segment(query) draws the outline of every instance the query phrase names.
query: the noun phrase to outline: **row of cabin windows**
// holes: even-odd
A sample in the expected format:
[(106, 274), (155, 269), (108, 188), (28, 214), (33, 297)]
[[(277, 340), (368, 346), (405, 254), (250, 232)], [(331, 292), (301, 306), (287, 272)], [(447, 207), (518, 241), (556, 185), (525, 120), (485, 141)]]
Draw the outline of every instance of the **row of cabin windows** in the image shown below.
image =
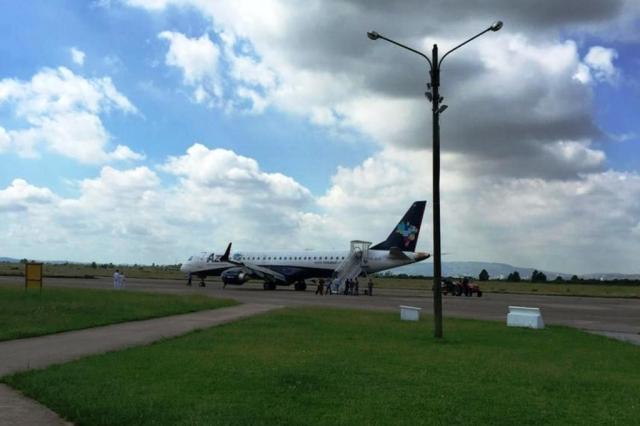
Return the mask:
[[(310, 257), (312, 256), (298, 257), (289, 257), (286, 256), (282, 257), (273, 257), (273, 260), (323, 260), (322, 256), (316, 256)], [(272, 260), (272, 257), (263, 256), (262, 259), (259, 256), (257, 257), (242, 256), (241, 260)], [(334, 260), (334, 256), (324, 256), (324, 260)], [(340, 257), (335, 255), (335, 260), (344, 260), (345, 258), (344, 256)]]

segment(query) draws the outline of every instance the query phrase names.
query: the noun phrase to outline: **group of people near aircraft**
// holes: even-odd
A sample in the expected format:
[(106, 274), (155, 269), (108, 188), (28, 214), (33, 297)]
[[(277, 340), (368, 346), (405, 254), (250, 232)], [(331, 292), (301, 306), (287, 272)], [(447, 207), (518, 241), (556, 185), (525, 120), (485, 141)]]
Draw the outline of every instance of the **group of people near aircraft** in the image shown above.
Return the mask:
[[(321, 295), (340, 294), (339, 286), (339, 282), (337, 279), (333, 280), (329, 280), (319, 279), (317, 282), (316, 295)], [(360, 295), (360, 290), (358, 276), (353, 279), (346, 279), (344, 283), (344, 288), (342, 291), (342, 295)], [(373, 281), (371, 277), (369, 277), (367, 283), (367, 289), (365, 289), (364, 294), (371, 296), (373, 289)]]

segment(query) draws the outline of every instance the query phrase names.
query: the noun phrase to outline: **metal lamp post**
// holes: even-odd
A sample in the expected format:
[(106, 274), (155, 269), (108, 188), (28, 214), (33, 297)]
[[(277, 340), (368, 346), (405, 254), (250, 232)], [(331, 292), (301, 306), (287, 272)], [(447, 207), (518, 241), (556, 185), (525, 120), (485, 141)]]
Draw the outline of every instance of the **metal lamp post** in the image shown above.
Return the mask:
[(443, 99), (439, 93), (441, 65), (446, 56), (459, 48), (489, 31), (499, 31), (503, 25), (502, 21), (497, 21), (488, 28), (453, 48), (444, 54), (439, 60), (437, 43), (433, 45), (431, 59), (421, 52), (390, 39), (374, 31), (368, 32), (367, 36), (372, 40), (382, 39), (419, 55), (425, 59), (429, 65), (430, 82), (427, 86), (429, 90), (424, 94), (432, 104), (433, 134), (433, 203), (434, 277), (433, 287), (434, 305), (434, 319), (435, 327), (434, 334), (436, 338), (441, 338), (443, 334), (442, 318), (441, 269), (441, 243), (440, 220), (440, 133), (439, 116), (448, 106), (441, 103)]

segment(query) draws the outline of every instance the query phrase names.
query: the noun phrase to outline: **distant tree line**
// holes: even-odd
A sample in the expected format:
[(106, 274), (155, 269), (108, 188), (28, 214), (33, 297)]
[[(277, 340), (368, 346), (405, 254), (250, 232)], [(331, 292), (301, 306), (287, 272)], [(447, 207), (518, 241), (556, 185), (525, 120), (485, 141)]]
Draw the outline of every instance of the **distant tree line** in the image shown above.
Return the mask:
[(508, 281), (519, 282), (522, 280), (518, 271), (513, 271), (515, 272), (510, 273), (507, 278)]
[[(167, 271), (176, 270), (180, 270), (181, 264), (180, 263), (176, 264), (163, 265), (152, 263), (152, 265), (126, 264), (115, 264), (111, 262), (107, 263), (98, 263), (94, 261), (89, 263), (75, 262), (46, 262), (42, 262), (49, 267), (61, 267), (74, 266), (79, 267), (86, 266), (92, 269), (99, 269), (132, 268), (141, 270), (144, 269), (157, 269)], [(28, 259), (24, 258), (18, 261), (19, 264), (25, 264), (32, 261)], [(2, 261), (1, 264), (15, 264), (15, 261)]]
[(531, 282), (546, 282), (547, 280), (547, 276), (541, 271), (534, 270), (531, 276)]

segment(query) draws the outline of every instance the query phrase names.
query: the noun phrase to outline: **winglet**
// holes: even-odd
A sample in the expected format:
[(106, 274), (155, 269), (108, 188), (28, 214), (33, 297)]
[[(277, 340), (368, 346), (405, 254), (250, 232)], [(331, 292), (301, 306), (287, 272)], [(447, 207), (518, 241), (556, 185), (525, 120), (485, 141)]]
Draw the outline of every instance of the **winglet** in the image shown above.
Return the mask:
[(230, 242), (225, 252), (221, 258), (220, 257), (220, 262), (225, 262), (229, 260), (230, 252), (232, 244), (232, 242)]

